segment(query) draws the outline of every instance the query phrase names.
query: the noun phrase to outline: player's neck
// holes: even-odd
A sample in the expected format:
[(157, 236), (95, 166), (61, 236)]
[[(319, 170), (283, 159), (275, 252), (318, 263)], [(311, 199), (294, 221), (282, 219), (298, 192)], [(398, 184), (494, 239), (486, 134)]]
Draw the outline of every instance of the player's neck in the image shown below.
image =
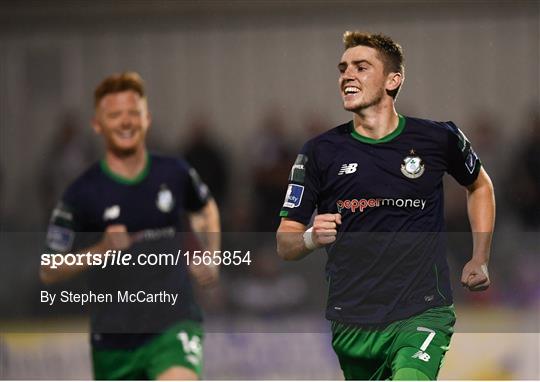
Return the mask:
[(105, 156), (105, 160), (110, 170), (115, 174), (128, 179), (136, 178), (144, 169), (147, 163), (148, 157), (146, 148), (144, 147), (135, 151), (131, 154), (125, 155), (119, 155), (110, 150), (107, 150)]
[(385, 105), (379, 105), (354, 113), (353, 121), (355, 130), (360, 135), (376, 140), (380, 139), (390, 134), (398, 127), (399, 118), (392, 102), (391, 106)]

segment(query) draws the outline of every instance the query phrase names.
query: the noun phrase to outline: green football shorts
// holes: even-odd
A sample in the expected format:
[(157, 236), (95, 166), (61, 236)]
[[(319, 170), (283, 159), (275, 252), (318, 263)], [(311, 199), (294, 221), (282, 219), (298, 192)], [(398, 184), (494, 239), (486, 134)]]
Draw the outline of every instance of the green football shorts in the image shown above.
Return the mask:
[(144, 345), (131, 350), (116, 349), (98, 350), (93, 350), (93, 359), (94, 377), (98, 380), (114, 380), (123, 379), (134, 380), (153, 379), (171, 367), (178, 366), (184, 367), (194, 371), (201, 378), (203, 353), (202, 348), (203, 335), (201, 323), (191, 321), (184, 321), (173, 326)]
[(455, 313), (453, 305), (433, 308), (417, 315), (404, 320), (397, 321), (380, 330), (365, 330), (342, 323), (332, 322), (332, 345), (337, 355), (346, 380), (359, 380), (412, 379), (416, 380), (423, 379), (435, 380), (442, 365), (444, 356), (449, 347), (455, 321)]

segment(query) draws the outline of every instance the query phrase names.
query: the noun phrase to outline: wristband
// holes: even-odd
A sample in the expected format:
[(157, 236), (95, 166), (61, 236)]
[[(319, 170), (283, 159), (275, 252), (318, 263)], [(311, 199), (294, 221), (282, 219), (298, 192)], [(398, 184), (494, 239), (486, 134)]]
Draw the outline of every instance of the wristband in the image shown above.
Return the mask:
[(304, 244), (307, 249), (311, 251), (317, 248), (317, 245), (314, 243), (312, 235), (313, 227), (311, 227), (305, 231), (303, 235)]
[(481, 269), (487, 278), (489, 279), (489, 276), (488, 269), (486, 264), (482, 264), (481, 267)]

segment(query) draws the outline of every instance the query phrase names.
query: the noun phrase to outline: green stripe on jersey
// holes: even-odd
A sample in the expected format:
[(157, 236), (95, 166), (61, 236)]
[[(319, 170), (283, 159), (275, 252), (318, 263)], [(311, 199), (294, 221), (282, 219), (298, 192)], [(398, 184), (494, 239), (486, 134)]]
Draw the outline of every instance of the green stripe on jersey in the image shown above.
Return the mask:
[(355, 123), (351, 122), (352, 127), (351, 132), (351, 136), (357, 140), (364, 143), (373, 144), (377, 144), (389, 142), (398, 136), (403, 132), (405, 125), (406, 120), (402, 115), (398, 114), (399, 121), (396, 129), (386, 136), (379, 139), (375, 139), (363, 136), (358, 133), (354, 128), (354, 124)]
[(100, 166), (103, 172), (113, 180), (119, 183), (126, 185), (135, 185), (141, 182), (145, 179), (149, 172), (151, 164), (151, 157), (146, 152), (146, 159), (145, 157), (146, 162), (144, 167), (142, 171), (134, 177), (130, 178), (124, 177), (113, 172), (108, 165), (104, 157), (100, 162)]

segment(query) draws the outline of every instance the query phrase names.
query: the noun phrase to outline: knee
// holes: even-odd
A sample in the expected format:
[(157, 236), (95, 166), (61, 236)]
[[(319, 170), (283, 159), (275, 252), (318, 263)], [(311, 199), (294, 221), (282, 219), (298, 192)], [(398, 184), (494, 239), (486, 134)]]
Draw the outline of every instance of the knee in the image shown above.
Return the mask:
[(157, 380), (198, 380), (197, 374), (193, 371), (187, 368), (178, 366), (173, 366), (163, 372), (156, 377)]

